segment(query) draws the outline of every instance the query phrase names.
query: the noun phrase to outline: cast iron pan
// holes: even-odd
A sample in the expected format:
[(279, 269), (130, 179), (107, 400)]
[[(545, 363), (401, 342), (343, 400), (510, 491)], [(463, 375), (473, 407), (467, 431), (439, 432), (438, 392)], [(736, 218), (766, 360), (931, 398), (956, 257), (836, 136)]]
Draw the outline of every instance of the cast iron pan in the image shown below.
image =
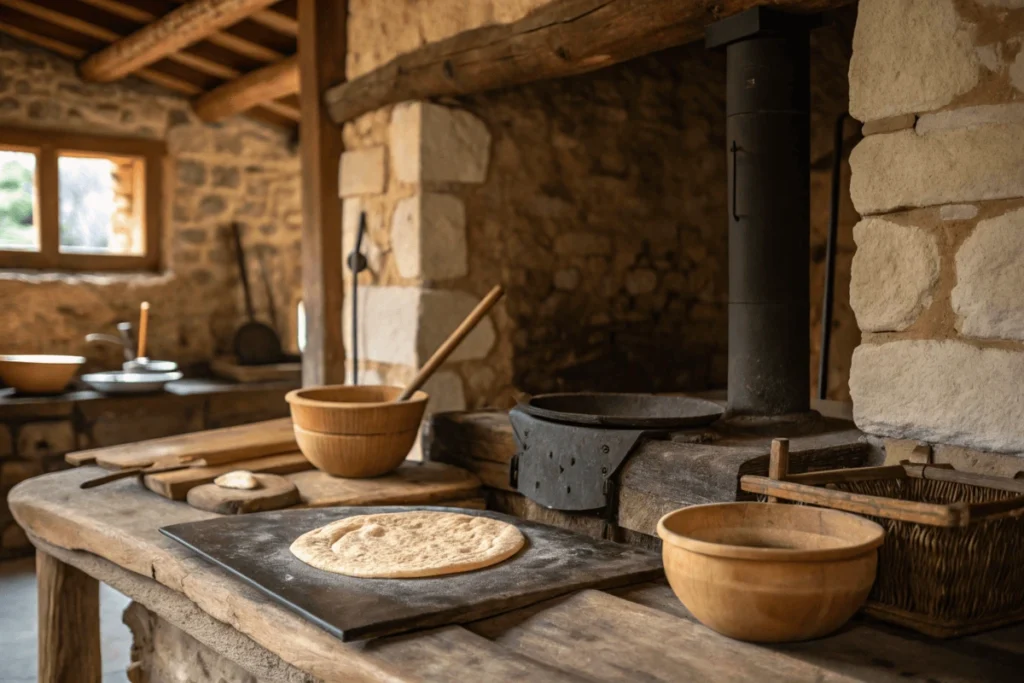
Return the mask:
[(523, 411), (535, 417), (567, 424), (617, 427), (652, 428), (684, 428), (708, 425), (721, 417), (724, 411), (718, 404), (707, 400), (683, 396), (623, 393), (557, 393), (536, 396), (520, 406)]
[(239, 223), (232, 223), (232, 231), (235, 243), (241, 282), (249, 321), (243, 324), (236, 332), (233, 343), (235, 354), (239, 365), (262, 365), (280, 362), (282, 355), (281, 342), (275, 330), (265, 324), (256, 321), (252, 302), (240, 232)]

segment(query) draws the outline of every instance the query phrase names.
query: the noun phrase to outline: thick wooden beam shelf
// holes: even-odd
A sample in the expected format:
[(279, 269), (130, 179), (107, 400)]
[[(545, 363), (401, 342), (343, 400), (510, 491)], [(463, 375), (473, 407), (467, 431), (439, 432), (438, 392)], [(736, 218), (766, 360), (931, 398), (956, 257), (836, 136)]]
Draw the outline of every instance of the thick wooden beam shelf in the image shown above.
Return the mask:
[(699, 39), (709, 23), (761, 5), (796, 13), (814, 13), (848, 4), (849, 0), (603, 0), (556, 0), (516, 22), (467, 31), (409, 52), (368, 73), (345, 82), (336, 81), (323, 97), (335, 123), (343, 123), (378, 108), (403, 101), (470, 94), (541, 80), (581, 74)]

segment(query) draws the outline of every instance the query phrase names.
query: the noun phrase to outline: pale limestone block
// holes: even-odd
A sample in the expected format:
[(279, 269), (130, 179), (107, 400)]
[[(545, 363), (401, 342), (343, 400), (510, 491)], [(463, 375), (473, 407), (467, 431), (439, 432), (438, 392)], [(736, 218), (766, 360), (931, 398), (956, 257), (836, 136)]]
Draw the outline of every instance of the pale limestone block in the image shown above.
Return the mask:
[(1024, 103), (1008, 103), (1006, 104), (983, 105), (943, 111), (930, 114), (923, 115), (918, 119), (915, 129), (919, 136), (934, 131), (960, 128), (971, 128), (988, 125), (1013, 123), (1024, 121)]
[[(419, 315), (419, 331), (417, 339), (418, 358), (417, 367), (427, 360), (479, 302), (478, 298), (465, 292), (453, 290), (422, 290)], [(493, 346), (496, 338), (494, 326), (489, 315), (484, 317), (476, 327), (455, 350), (449, 358), (449, 362), (485, 358)]]
[(939, 274), (939, 256), (935, 237), (917, 227), (900, 225), (878, 218), (867, 218), (856, 224), (853, 232), (857, 248), (851, 268), (850, 302), (861, 330), (874, 332), (903, 330), (910, 326), (931, 301), (931, 293)]
[[(358, 384), (365, 386), (377, 386), (386, 384), (380, 372), (374, 368), (366, 368), (361, 365), (358, 375)], [(352, 372), (352, 365), (350, 361), (346, 361), (346, 383), (355, 384)]]
[[(363, 201), (358, 197), (343, 199), (342, 220), (343, 262), (346, 273), (346, 286), (351, 276), (347, 263), (348, 257), (354, 249), (359, 227), (360, 215), (364, 209)], [(374, 273), (380, 273), (383, 266), (383, 252), (371, 235), (379, 234), (381, 227), (380, 216), (367, 210), (366, 229), (361, 246), (361, 252), (366, 257), (368, 269)]]
[(952, 307), (958, 318), (958, 328), (963, 335), (973, 337), (1024, 340), (1024, 208), (993, 218), (981, 221), (959, 249), (955, 258), (957, 283), (951, 294)]
[(850, 112), (857, 120), (868, 121), (904, 114), (926, 112), (942, 107), (978, 84), (980, 77), (980, 64), (973, 45), (974, 27), (959, 17), (953, 0), (860, 0), (849, 73), (850, 89)]
[(1008, 73), (1011, 83), (1016, 90), (1024, 92), (1024, 50), (1018, 52), (1013, 63), (1009, 66)]
[(860, 429), (870, 434), (948, 444), (999, 452), (1014, 453), (1024, 450), (1024, 393), (1019, 389), (1024, 383), (1024, 353), (992, 348), (983, 349), (960, 341), (905, 340), (878, 345), (862, 345), (854, 351), (849, 384), (854, 408), (854, 420)]
[(451, 195), (425, 192), (399, 201), (392, 216), (391, 231), (391, 244), (399, 272), (403, 277), (438, 280), (462, 277), (468, 273), (468, 261), (464, 204), (459, 198)]
[(360, 195), (384, 193), (386, 178), (385, 158), (386, 154), (383, 146), (377, 146), (368, 148), (346, 151), (341, 155), (339, 174), (339, 195), (346, 198)]
[(909, 131), (866, 137), (851, 152), (851, 194), (856, 210), (863, 215), (882, 213), (904, 208), (1024, 196), (1024, 122), (934, 132), (924, 135)]
[[(367, 285), (359, 287), (358, 296), (358, 348), (360, 360), (384, 362), (418, 367), (417, 338), (419, 331), (419, 313), (421, 289), (414, 287), (393, 287)], [(344, 301), (343, 330), (347, 358), (352, 356), (351, 307), (352, 298), (350, 291)]]
[(393, 167), (398, 181), (410, 183), (450, 182), (479, 183), (485, 181), (490, 155), (491, 136), (484, 123), (469, 112), (425, 102), (407, 102), (394, 107), (389, 128), (389, 137)]
[(904, 114), (896, 116), (866, 122), (862, 127), (862, 136), (866, 136), (893, 132), (914, 127), (917, 119), (916, 114)]
[(455, 411), (461, 411), (466, 409), (466, 402), (463, 382), (460, 376), (454, 372), (445, 370), (436, 372), (424, 385), (423, 389), (429, 396), (426, 410), (426, 414)]
[(952, 221), (969, 220), (974, 218), (978, 215), (978, 210), (977, 206), (966, 204), (955, 204), (940, 207), (939, 212), (940, 219), (944, 221)]
[(23, 458), (41, 458), (49, 456), (61, 455), (76, 450), (76, 440), (72, 423), (68, 421), (48, 421), (44, 422), (34, 422), (22, 425), (18, 431), (17, 448), (18, 455)]

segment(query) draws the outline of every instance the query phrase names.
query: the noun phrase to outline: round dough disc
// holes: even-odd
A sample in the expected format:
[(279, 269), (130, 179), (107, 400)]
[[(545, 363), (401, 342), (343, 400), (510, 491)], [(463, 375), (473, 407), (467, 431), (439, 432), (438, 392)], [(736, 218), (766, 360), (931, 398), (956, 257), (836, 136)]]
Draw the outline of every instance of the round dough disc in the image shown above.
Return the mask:
[(446, 512), (424, 511), (411, 511), (353, 516), (336, 521), (302, 535), (290, 547), (291, 553), (307, 564), (322, 570), (362, 578), (416, 578), (466, 572), (496, 564), (512, 556), (525, 545), (524, 536), (514, 525), (486, 517)]

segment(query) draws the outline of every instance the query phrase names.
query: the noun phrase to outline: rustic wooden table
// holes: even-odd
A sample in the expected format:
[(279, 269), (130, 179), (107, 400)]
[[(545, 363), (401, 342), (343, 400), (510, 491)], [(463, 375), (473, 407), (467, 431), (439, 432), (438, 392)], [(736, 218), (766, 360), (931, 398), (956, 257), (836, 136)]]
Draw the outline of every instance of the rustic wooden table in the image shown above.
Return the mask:
[(835, 636), (805, 643), (766, 647), (729, 640), (694, 622), (665, 584), (651, 583), (612, 592), (584, 591), (474, 623), (422, 631), (366, 642), (342, 643), (158, 533), (159, 526), (215, 516), (154, 495), (130, 479), (83, 492), (77, 485), (101, 472), (92, 466), (29, 479), (10, 492), (10, 503), (16, 519), (27, 531), (38, 551), (40, 681), (100, 681), (97, 580), (110, 585), (264, 680), (385, 681), (682, 681), (784, 680), (789, 681), (1019, 681), (1024, 673), (1024, 627), (1018, 626), (953, 641), (938, 642), (875, 622), (855, 620)]

